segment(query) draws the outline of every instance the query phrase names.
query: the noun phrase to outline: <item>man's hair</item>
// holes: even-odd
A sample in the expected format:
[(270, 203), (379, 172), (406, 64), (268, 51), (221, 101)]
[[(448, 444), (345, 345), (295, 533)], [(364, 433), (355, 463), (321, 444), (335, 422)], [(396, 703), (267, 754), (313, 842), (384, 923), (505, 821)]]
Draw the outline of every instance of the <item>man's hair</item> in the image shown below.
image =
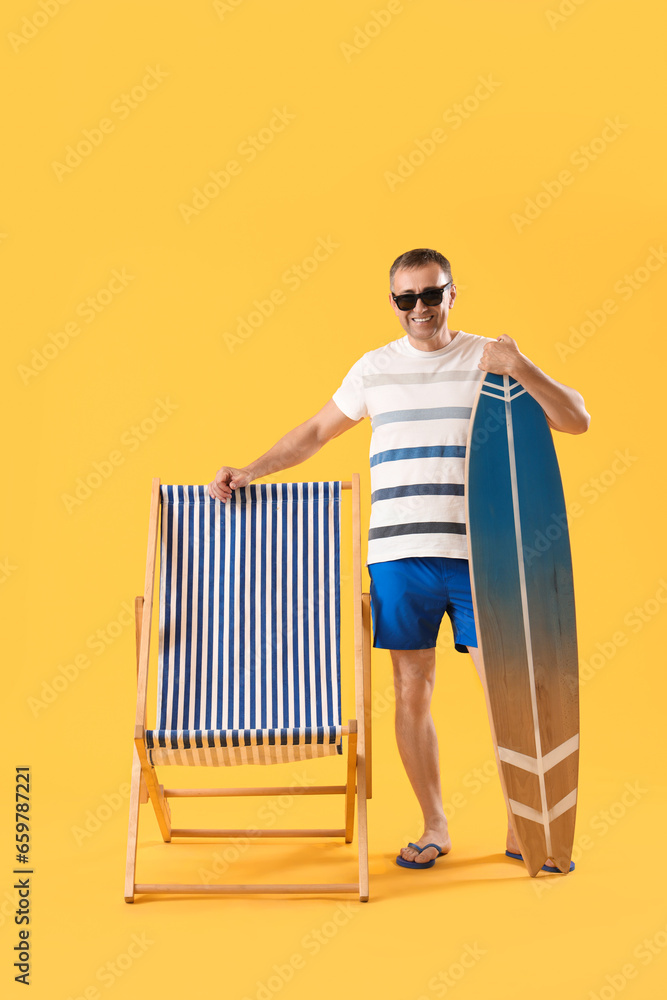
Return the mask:
[(390, 287), (393, 291), (394, 276), (399, 269), (411, 269), (420, 267), (432, 263), (438, 264), (446, 274), (448, 280), (452, 280), (451, 266), (448, 260), (441, 254), (435, 250), (424, 248), (409, 251), (402, 254), (394, 261), (390, 269)]

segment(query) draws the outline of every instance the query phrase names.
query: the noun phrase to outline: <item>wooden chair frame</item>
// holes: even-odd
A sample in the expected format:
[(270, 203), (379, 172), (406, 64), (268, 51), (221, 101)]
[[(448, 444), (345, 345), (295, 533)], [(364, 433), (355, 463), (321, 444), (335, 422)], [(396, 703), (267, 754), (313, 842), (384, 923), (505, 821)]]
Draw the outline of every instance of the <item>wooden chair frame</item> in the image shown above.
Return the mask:
[[(147, 692), (156, 559), (160, 508), (160, 478), (153, 478), (144, 595), (135, 599), (137, 694), (124, 898), (127, 903), (134, 902), (136, 894), (327, 893), (358, 893), (360, 901), (369, 901), (367, 814), (366, 802), (372, 795), (371, 751), (371, 630), (370, 595), (362, 592), (359, 473), (354, 473), (351, 480), (341, 482), (342, 489), (352, 489), (353, 599), (354, 666), (356, 719), (350, 719), (341, 732), (347, 739), (346, 784), (297, 787), (281, 786), (235, 788), (169, 789), (159, 783), (155, 768), (149, 761), (146, 744)], [(350, 883), (243, 884), (239, 883), (219, 884), (139, 883), (135, 881), (140, 805), (151, 801), (163, 840), (169, 843), (173, 838), (262, 836), (271, 837), (344, 837), (345, 844), (353, 841), (355, 797), (358, 801), (359, 881)], [(268, 830), (172, 828), (169, 798), (281, 795), (279, 794), (344, 794), (344, 825), (340, 828), (310, 829), (273, 829)]]

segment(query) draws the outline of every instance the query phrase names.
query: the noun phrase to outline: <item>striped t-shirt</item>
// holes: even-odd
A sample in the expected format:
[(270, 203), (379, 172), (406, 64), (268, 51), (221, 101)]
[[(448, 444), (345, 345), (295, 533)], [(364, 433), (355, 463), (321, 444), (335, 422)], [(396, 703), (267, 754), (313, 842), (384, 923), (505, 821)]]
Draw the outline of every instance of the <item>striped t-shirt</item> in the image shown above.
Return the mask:
[(407, 335), (366, 354), (353, 365), (332, 398), (341, 411), (354, 421), (369, 415), (372, 427), (370, 451), (371, 481), (371, 506), (367, 564), (417, 556), (468, 558), (464, 485), (465, 455), (471, 410), (480, 379), (485, 374), (478, 366), (485, 344), (494, 339), (459, 331), (448, 345), (436, 351), (421, 351), (410, 344)]

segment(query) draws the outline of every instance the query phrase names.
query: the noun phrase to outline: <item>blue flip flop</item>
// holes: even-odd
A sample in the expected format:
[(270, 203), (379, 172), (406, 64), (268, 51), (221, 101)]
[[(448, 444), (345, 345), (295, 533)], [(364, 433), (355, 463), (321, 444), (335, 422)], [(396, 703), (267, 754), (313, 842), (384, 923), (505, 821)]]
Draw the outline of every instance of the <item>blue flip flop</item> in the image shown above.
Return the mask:
[[(542, 866), (542, 870), (553, 873), (565, 874), (560, 869), (554, 866), (545, 865)], [(507, 850), (505, 852), (506, 856), (516, 860), (523, 861), (522, 855), (518, 853), (514, 853)], [(571, 860), (569, 871), (573, 871), (575, 867), (575, 863)]]
[[(403, 867), (417, 869), (431, 868), (437, 859), (435, 858), (423, 863), (419, 863), (414, 861), (408, 861), (399, 854), (396, 858), (397, 864)], [(439, 856), (444, 856), (446, 852), (442, 851), (440, 846), (434, 843), (428, 844), (423, 847), (411, 842), (407, 845), (421, 853), (429, 847), (435, 847), (439, 852)]]

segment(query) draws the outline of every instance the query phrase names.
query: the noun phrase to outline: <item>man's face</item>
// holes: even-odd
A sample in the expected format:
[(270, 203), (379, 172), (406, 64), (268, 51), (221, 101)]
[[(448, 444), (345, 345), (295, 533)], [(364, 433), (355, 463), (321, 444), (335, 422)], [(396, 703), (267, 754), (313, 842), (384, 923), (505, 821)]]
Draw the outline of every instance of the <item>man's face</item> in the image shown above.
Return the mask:
[[(399, 309), (390, 294), (390, 302), (394, 311), (402, 326), (411, 337), (419, 341), (428, 341), (439, 337), (442, 331), (447, 330), (447, 317), (456, 297), (455, 285), (451, 284), (445, 291), (441, 304), (434, 306), (426, 306), (420, 298), (412, 309), (406, 312)], [(399, 269), (394, 276), (394, 295), (409, 292), (418, 293), (430, 288), (440, 288), (448, 283), (448, 277), (439, 265), (434, 263), (411, 269)]]

